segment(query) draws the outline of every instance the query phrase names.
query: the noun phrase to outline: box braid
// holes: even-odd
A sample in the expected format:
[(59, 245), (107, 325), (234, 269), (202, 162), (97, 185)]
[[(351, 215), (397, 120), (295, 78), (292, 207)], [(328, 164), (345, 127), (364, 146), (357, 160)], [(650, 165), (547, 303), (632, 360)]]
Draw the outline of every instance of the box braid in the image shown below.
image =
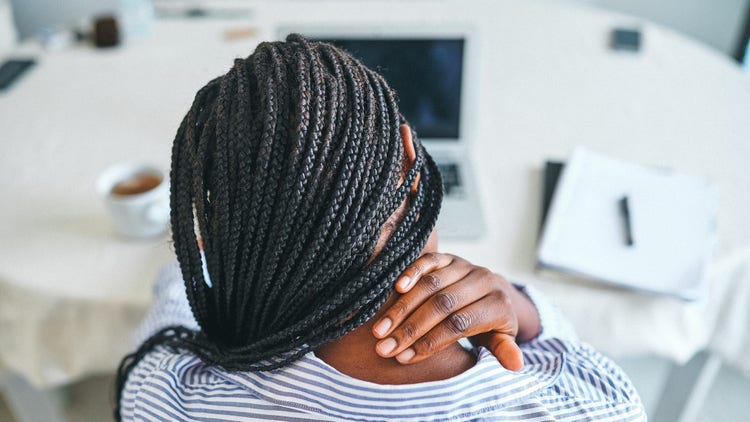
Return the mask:
[[(172, 154), (170, 206), (174, 247), (184, 279), (188, 301), (200, 331), (180, 327), (168, 327), (151, 336), (136, 352), (124, 358), (118, 371), (115, 417), (119, 417), (119, 398), (130, 370), (156, 345), (193, 353), (207, 364), (238, 371), (270, 370), (287, 364), (304, 354), (355, 329), (373, 316), (393, 291), (395, 278), (418, 256), (433, 229), (442, 201), (442, 184), (436, 166), (414, 135), (417, 158), (399, 186), (404, 155), (399, 126), (406, 121), (399, 112), (395, 95), (383, 78), (340, 49), (325, 43), (312, 42), (292, 34), (284, 42), (262, 43), (249, 58), (236, 60), (230, 71), (199, 90), (175, 137)], [(409, 195), (409, 209), (382, 251), (369, 263), (384, 223)], [(410, 189), (419, 174), (418, 192), (410, 196)], [(204, 259), (211, 280), (203, 278)], [(199, 248), (198, 235), (203, 241), (204, 253)]]

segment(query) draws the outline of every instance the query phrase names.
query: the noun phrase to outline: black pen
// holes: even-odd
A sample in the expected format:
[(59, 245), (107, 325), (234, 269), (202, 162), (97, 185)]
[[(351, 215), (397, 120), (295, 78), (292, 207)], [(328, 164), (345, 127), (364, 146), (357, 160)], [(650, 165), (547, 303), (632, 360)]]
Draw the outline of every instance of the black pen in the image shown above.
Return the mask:
[(634, 242), (632, 230), (631, 220), (630, 213), (629, 209), (628, 196), (623, 196), (619, 201), (619, 206), (620, 214), (622, 218), (624, 227), (625, 240), (626, 246), (633, 246)]

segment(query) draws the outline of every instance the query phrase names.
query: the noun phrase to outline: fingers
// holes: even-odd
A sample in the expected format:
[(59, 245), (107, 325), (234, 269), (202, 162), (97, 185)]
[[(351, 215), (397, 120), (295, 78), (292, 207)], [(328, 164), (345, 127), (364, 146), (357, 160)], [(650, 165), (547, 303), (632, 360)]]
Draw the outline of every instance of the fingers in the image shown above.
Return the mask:
[(492, 352), (504, 368), (514, 371), (518, 371), (522, 369), (524, 363), (522, 352), (515, 341), (515, 338), (506, 334), (493, 332), (488, 335), (487, 343), (491, 352)]
[(416, 283), (422, 275), (427, 274), (437, 269), (450, 265), (454, 258), (452, 255), (436, 253), (428, 253), (423, 255), (419, 258), (400, 275), (396, 282), (395, 286), (397, 291), (402, 294), (408, 292)]
[[(512, 336), (515, 336), (515, 317), (512, 313), (499, 319), (497, 315), (487, 310), (501, 308), (505, 300), (503, 292), (492, 290), (488, 278), (474, 272), (462, 280), (438, 292), (389, 334), (387, 338), (376, 344), (376, 352), (383, 357), (396, 357), (400, 363), (411, 363), (420, 361), (462, 338), (493, 330), (499, 330)], [(471, 291), (475, 289), (481, 292), (490, 292), (485, 295)]]
[(449, 254), (429, 253), (419, 258), (401, 274), (396, 284), (396, 290), (403, 294), (396, 301), (373, 326), (373, 334), (380, 339), (376, 346), (376, 352), (383, 358), (395, 358), (401, 363), (415, 363), (427, 358), (462, 338), (472, 336), (481, 338), (480, 343), (489, 349), (506, 369), (519, 370), (523, 365), (523, 356), (514, 339), (518, 332), (518, 319), (514, 310), (507, 280), (485, 268), (476, 266), (461, 258)]
[[(443, 292), (443, 290), (467, 277), (475, 268), (463, 260), (453, 260), (451, 256), (446, 257), (450, 261), (450, 265), (431, 272), (420, 278), (418, 283), (396, 301), (374, 325), (373, 332), (376, 338), (383, 338), (399, 325), (416, 310), (424, 305), (434, 295), (439, 297), (433, 300), (440, 301), (433, 306), (444, 305), (451, 305), (447, 301), (453, 300), (456, 293)], [(434, 265), (438, 265), (446, 258), (442, 257), (428, 258), (420, 264), (411, 266), (414, 274), (424, 273)], [(486, 294), (486, 291), (474, 292), (474, 299), (466, 303), (470, 303)], [(432, 324), (421, 331), (427, 331), (435, 325), (437, 321)], [(443, 313), (443, 319), (453, 311)], [(474, 286), (471, 291), (481, 286)]]
[(489, 299), (477, 302), (453, 314), (417, 341), (410, 347), (395, 357), (401, 363), (415, 363), (427, 358), (442, 349), (462, 338), (484, 333), (494, 341), (492, 350), (490, 349), (504, 367), (514, 370), (521, 369), (523, 362), (522, 355), (514, 340), (514, 325), (510, 323), (491, 333), (485, 333), (496, 323), (493, 315), (485, 310), (489, 308), (485, 304)]

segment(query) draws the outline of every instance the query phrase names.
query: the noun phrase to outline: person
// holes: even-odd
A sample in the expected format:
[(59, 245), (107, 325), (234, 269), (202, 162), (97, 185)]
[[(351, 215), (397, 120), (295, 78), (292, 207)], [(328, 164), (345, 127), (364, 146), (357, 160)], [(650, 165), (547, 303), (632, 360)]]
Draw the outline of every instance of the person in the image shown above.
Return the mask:
[[(143, 323), (139, 349), (124, 358), (118, 372), (115, 417), (124, 420), (576, 420), (645, 420), (645, 413), (636, 390), (620, 367), (578, 339), (551, 305), (531, 287), (511, 284), (503, 277), (456, 256), (439, 252), (435, 225), (442, 199), (442, 185), (437, 167), (399, 111), (396, 96), (382, 77), (340, 49), (292, 34), (283, 42), (262, 42), (247, 59), (237, 59), (230, 71), (199, 90), (175, 137), (172, 154), (170, 206), (176, 260), (162, 270), (155, 286), (155, 300)], [(457, 342), (467, 336), (475, 346)]]

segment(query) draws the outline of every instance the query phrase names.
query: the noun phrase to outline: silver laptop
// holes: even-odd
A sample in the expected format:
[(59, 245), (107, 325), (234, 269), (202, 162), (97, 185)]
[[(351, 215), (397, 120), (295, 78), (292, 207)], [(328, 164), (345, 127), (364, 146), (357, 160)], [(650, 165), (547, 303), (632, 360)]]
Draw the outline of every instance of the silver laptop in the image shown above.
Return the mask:
[(345, 49), (369, 67), (380, 72), (398, 93), (400, 111), (407, 119), (440, 168), (443, 180), (445, 194), (440, 217), (437, 224), (441, 237), (449, 239), (470, 239), (479, 237), (486, 231), (475, 181), (469, 159), (469, 143), (474, 139), (475, 89), (468, 81), (476, 81), (475, 73), (476, 55), (473, 31), (463, 28), (409, 28), (369, 27), (346, 28), (328, 25), (311, 27), (281, 26), (278, 32), (280, 39), (293, 32), (301, 33), (310, 39), (329, 42)]

